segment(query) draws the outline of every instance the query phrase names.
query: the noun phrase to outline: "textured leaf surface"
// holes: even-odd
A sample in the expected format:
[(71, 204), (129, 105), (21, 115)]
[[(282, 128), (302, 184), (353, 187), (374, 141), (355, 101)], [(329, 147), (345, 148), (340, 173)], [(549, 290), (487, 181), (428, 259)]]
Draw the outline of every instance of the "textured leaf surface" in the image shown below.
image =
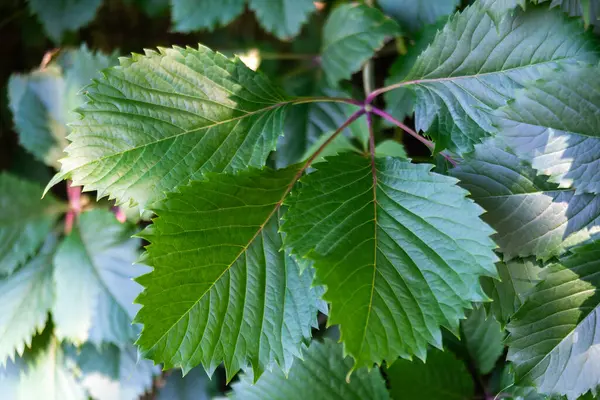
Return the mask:
[(299, 256), (313, 259), (318, 281), (328, 287), (324, 298), (332, 304), (329, 324), (340, 324), (345, 351), (356, 359), (356, 367), (393, 360), (400, 356), (425, 358), (427, 344), (441, 345), (440, 325), (456, 331), (459, 319), (471, 302), (485, 298), (478, 282), (479, 275), (495, 275), (493, 243), (487, 236), (493, 231), (477, 217), (483, 210), (465, 198), (466, 192), (455, 185), (456, 180), (429, 172), (432, 165), (417, 165), (391, 158), (376, 159), (374, 167), (369, 159), (358, 155), (344, 154), (315, 165), (317, 171), (304, 178), (302, 188), (291, 196), (283, 230), (287, 233), (286, 244)]
[(7, 358), (14, 359), (15, 354), (22, 355), (25, 348), (31, 344), (31, 340), (36, 333), (42, 331), (46, 323), (55, 292), (52, 280), (52, 257), (56, 244), (56, 240), (53, 236), (49, 236), (39, 253), (33, 257), (23, 266), (15, 272), (7, 277), (0, 279), (0, 365), (4, 364)]
[[(551, 0), (550, 6), (551, 7), (556, 7), (560, 6), (560, 9), (572, 16), (581, 16), (583, 19), (586, 26), (591, 24), (596, 26), (598, 23), (598, 18), (600, 15), (600, 2), (597, 0)], [(539, 3), (549, 2), (550, 0), (533, 0)]]
[(383, 46), (386, 39), (400, 34), (400, 29), (396, 22), (383, 14), (378, 10), (365, 5), (353, 4), (343, 4), (335, 9), (330, 15), (324, 27), (323, 35), (322, 66), (330, 84), (335, 85), (342, 79), (350, 79), (351, 75), (362, 67), (363, 63), (373, 56), (376, 50)]
[(42, 200), (39, 200), (43, 189), (38, 185), (32, 182), (22, 180), (10, 174), (2, 173), (0, 177), (0, 276), (10, 274), (30, 256), (37, 251), (52, 228), (62, 209), (61, 204), (56, 201), (53, 196), (48, 196)]
[(223, 0), (219, 1), (203, 0), (172, 0), (172, 19), (174, 26), (174, 30), (181, 32), (188, 32), (201, 29), (207, 29), (211, 30), (218, 26), (228, 24), (236, 18), (243, 12), (246, 0)]
[(478, 370), (483, 376), (491, 372), (504, 350), (504, 343), (503, 345), (504, 334), (503, 330), (498, 322), (493, 316), (487, 316), (484, 306), (480, 305), (469, 313), (467, 319), (461, 322), (463, 338), (470, 356)]
[(302, 26), (307, 20), (311, 12), (315, 10), (315, 6), (312, 0), (249, 0), (249, 6), (255, 13), (260, 24), (269, 32), (271, 32), (279, 38), (284, 40), (289, 39), (295, 36), (299, 33)]
[(439, 149), (447, 148), (460, 153), (471, 150), (473, 145), (497, 130), (490, 112), (505, 104), (524, 83), (539, 77), (542, 71), (576, 61), (597, 62), (597, 46), (576, 21), (569, 20), (558, 10), (549, 11), (544, 7), (529, 6), (525, 12), (519, 8), (495, 24), (488, 12), (490, 6), (477, 2), (452, 17), (427, 50), (421, 54), (406, 81), (417, 80), (416, 128), (428, 132), (434, 139)]
[(500, 280), (488, 278), (483, 278), (482, 285), (485, 291), (492, 300), (488, 307), (491, 313), (499, 321), (502, 326), (507, 325), (508, 321), (524, 302), (529, 293), (540, 280), (540, 275), (543, 270), (542, 265), (531, 259), (515, 259), (504, 263), (502, 262), (496, 264), (499, 274)]
[(473, 398), (474, 390), (472, 379), (463, 362), (456, 359), (452, 353), (433, 350), (428, 353), (426, 364), (419, 360), (410, 361), (403, 359), (396, 360), (387, 370), (387, 374), (390, 387), (390, 393), (393, 400), (419, 400), (423, 399), (434, 400), (456, 399), (469, 400)]
[(28, 3), (32, 13), (37, 15), (48, 36), (56, 43), (60, 43), (65, 32), (70, 31), (74, 31), (86, 25), (93, 20), (97, 10), (101, 4), (103, 0), (65, 0), (58, 2), (43, 0), (29, 0)]
[(131, 226), (119, 223), (112, 212), (101, 210), (95, 210), (81, 214), (78, 226), (64, 240), (59, 247), (54, 258), (55, 267), (53, 276), (56, 287), (55, 301), (52, 310), (57, 336), (62, 339), (66, 338), (75, 343), (80, 344), (88, 340), (98, 346), (103, 342), (113, 343), (121, 347), (133, 341), (137, 336), (138, 330), (130, 323), (140, 307), (132, 302), (141, 291), (141, 286), (131, 279), (149, 270), (145, 267), (132, 265), (137, 258), (140, 241), (129, 238), (132, 233)]
[(211, 174), (208, 181), (197, 181), (170, 195), (154, 210), (158, 216), (153, 225), (141, 235), (151, 242), (144, 260), (155, 270), (137, 279), (146, 289), (136, 300), (143, 305), (135, 320), (145, 325), (137, 343), (146, 357), (165, 364), (166, 369), (177, 366), (187, 371), (201, 362), (210, 374), (223, 361), (229, 379), (241, 368), (251, 363), (256, 380), (273, 360), (285, 370), (289, 369), (294, 356), (299, 356), (302, 342), (310, 338), (311, 328), (316, 321), (317, 289), (311, 288), (312, 274), (306, 271), (300, 276), (298, 264), (282, 250), (278, 209), (286, 193), (297, 178), (299, 166), (282, 170), (249, 170), (236, 175)]
[(600, 167), (600, 93), (600, 68), (576, 66), (550, 72), (518, 93), (514, 101), (496, 113), (501, 119), (501, 138), (522, 158), (530, 162), (542, 174), (550, 176), (550, 180), (559, 184), (561, 188), (575, 187), (578, 193), (587, 192), (600, 193), (600, 178), (597, 172)]
[(180, 370), (173, 370), (167, 378), (164, 386), (159, 390), (157, 400), (210, 400), (212, 392), (216, 392), (216, 380), (211, 381), (204, 371), (200, 367), (192, 369), (184, 378)]
[(322, 343), (314, 340), (303, 356), (304, 360), (295, 360), (287, 378), (281, 371), (275, 370), (264, 374), (257, 384), (253, 385), (252, 376), (242, 375), (241, 380), (233, 386), (233, 398), (247, 400), (302, 400), (306, 399), (325, 400), (336, 398), (347, 400), (361, 400), (365, 399), (380, 400), (390, 399), (384, 381), (377, 367), (369, 371), (364, 368), (354, 372), (349, 382), (346, 381), (346, 373), (352, 366), (352, 359), (344, 358), (342, 345), (327, 339)]
[[(153, 376), (160, 373), (160, 368), (153, 365), (151, 361), (138, 359), (138, 354), (135, 346), (129, 345), (121, 349), (113, 345), (104, 345), (99, 348), (87, 342), (73, 358), (82, 373), (81, 384), (88, 392), (91, 397), (98, 400), (126, 400), (137, 399), (148, 390), (152, 388)], [(174, 400), (179, 398), (173, 397)]]
[(600, 329), (599, 305), (600, 301), (599, 285), (600, 251), (599, 243), (595, 242), (573, 250), (571, 255), (564, 257), (556, 264), (550, 266), (548, 275), (535, 289), (507, 326), (510, 333), (508, 359), (515, 364), (516, 382), (533, 382), (541, 393), (566, 395), (568, 399), (575, 399), (589, 390), (594, 390), (600, 383), (599, 355), (597, 351), (600, 340), (598, 333)]
[(505, 261), (517, 257), (527, 257), (532, 255), (545, 260), (562, 253), (567, 248), (587, 240), (597, 235), (600, 222), (600, 196), (589, 194), (576, 195), (574, 190), (557, 188), (540, 177), (536, 177), (536, 171), (520, 162), (517, 156), (496, 146), (493, 141), (476, 147), (474, 152), (466, 156), (465, 162), (453, 170), (452, 174), (460, 179), (461, 185), (469, 191), (473, 199), (488, 212), (481, 217), (497, 231), (493, 237), (503, 253)]
[(85, 190), (97, 190), (100, 196), (110, 195), (120, 202), (132, 200), (145, 209), (149, 203), (164, 197), (164, 193), (208, 172), (232, 171), (253, 166), (263, 166), (281, 131), (286, 97), (263, 76), (250, 70), (239, 60), (232, 61), (202, 46), (197, 49), (169, 48), (121, 59), (121, 65), (104, 71), (104, 77), (87, 88), (88, 103), (78, 110), (82, 115), (82, 119), (73, 123), (69, 138), (72, 142), (66, 150), (69, 156), (62, 160), (62, 169), (51, 185), (66, 177), (73, 179), (74, 185), (84, 185)]
[(433, 24), (442, 17), (450, 15), (456, 8), (460, 4), (460, 0), (377, 0), (384, 13), (397, 19), (402, 27), (406, 27), (412, 31), (415, 31), (426, 25)]

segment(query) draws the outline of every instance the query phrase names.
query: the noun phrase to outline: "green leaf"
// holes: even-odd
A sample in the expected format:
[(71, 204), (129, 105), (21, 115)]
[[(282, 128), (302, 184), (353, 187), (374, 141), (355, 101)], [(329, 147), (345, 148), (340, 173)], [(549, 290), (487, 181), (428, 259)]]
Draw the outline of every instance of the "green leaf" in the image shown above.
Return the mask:
[(119, 223), (112, 212), (101, 210), (95, 210), (81, 214), (79, 223), (60, 245), (55, 256), (54, 282), (56, 286), (55, 302), (52, 310), (57, 336), (61, 339), (67, 339), (76, 344), (80, 344), (88, 340), (98, 346), (103, 342), (110, 342), (122, 347), (130, 343), (137, 337), (138, 331), (131, 323), (139, 307), (132, 302), (141, 291), (141, 287), (131, 279), (149, 271), (145, 267), (132, 265), (137, 258), (140, 241), (128, 238), (132, 235), (131, 225)]
[(145, 210), (149, 204), (164, 197), (165, 193), (208, 172), (230, 172), (249, 167), (263, 166), (282, 129), (283, 117), (289, 100), (261, 74), (251, 71), (238, 59), (233, 61), (200, 45), (199, 50), (177, 48), (161, 49), (157, 52), (148, 50), (145, 56), (135, 54), (130, 58), (120, 58), (121, 66), (104, 70), (104, 77), (87, 88), (88, 103), (78, 110), (82, 115), (82, 119), (73, 123), (69, 138), (72, 142), (66, 150), (69, 156), (62, 160), (61, 172), (50, 182), (49, 187), (64, 178), (71, 178), (75, 185), (83, 185), (86, 191), (97, 190), (100, 197), (109, 195), (122, 203), (131, 200)]
[(49, 37), (56, 43), (60, 43), (65, 32), (70, 31), (75, 31), (91, 22), (94, 18), (103, 0), (66, 0), (58, 2), (50, 2), (46, 0), (28, 0), (30, 12), (37, 15), (45, 30)]
[(304, 360), (296, 360), (287, 377), (279, 369), (267, 373), (254, 385), (252, 375), (242, 375), (240, 381), (233, 385), (233, 398), (247, 400), (301, 400), (305, 399), (318, 400), (328, 400), (334, 398), (349, 400), (361, 400), (365, 399), (380, 400), (390, 399), (378, 367), (370, 370), (362, 369), (355, 372), (348, 382), (345, 378), (346, 371), (352, 367), (352, 360), (344, 356), (342, 346), (326, 338), (323, 342), (313, 341), (303, 356)]
[(140, 235), (150, 242), (144, 261), (154, 268), (153, 272), (136, 279), (146, 288), (136, 301), (143, 305), (135, 320), (145, 325), (137, 342), (144, 356), (165, 364), (165, 368), (180, 367), (186, 372), (201, 362), (209, 374), (223, 361), (229, 381), (241, 367), (251, 364), (256, 380), (273, 360), (287, 371), (294, 357), (300, 356), (301, 344), (310, 338), (312, 326), (316, 324), (318, 290), (311, 287), (313, 275), (307, 271), (300, 275), (298, 264), (286, 252), (281, 252), (282, 238), (279, 232), (279, 206), (299, 175), (300, 168), (295, 166), (279, 171), (250, 169), (237, 175), (209, 174), (207, 181), (196, 181), (171, 194), (153, 210), (159, 217)]
[(85, 343), (79, 351), (71, 355), (72, 359), (76, 362), (81, 372), (81, 384), (88, 392), (91, 397), (97, 400), (122, 400), (137, 399), (152, 387), (154, 375), (160, 374), (160, 368), (153, 365), (151, 361), (145, 360), (139, 360), (136, 348), (130, 344), (121, 349), (116, 346), (107, 344), (97, 347), (90, 343)]
[(314, 260), (318, 282), (327, 286), (325, 298), (331, 305), (329, 324), (340, 324), (345, 351), (356, 359), (355, 368), (414, 355), (424, 359), (428, 343), (441, 348), (440, 325), (456, 332), (465, 308), (471, 308), (471, 302), (486, 299), (477, 281), (480, 275), (495, 276), (493, 242), (488, 236), (493, 231), (478, 218), (483, 210), (465, 197), (466, 192), (455, 185), (455, 179), (431, 173), (431, 165), (410, 163), (391, 158), (376, 159), (373, 166), (369, 158), (346, 153), (313, 166), (318, 170), (302, 179), (302, 187), (289, 198), (289, 207), (282, 229), (287, 233), (286, 244), (296, 255)]
[(31, 345), (31, 340), (36, 333), (42, 331), (45, 326), (55, 293), (52, 281), (52, 258), (56, 243), (56, 238), (50, 234), (39, 253), (33, 257), (23, 266), (15, 272), (7, 277), (0, 279), (0, 365), (4, 364), (7, 358), (14, 359), (15, 354), (22, 355), (26, 347)]
[(382, 157), (388, 156), (393, 157), (407, 159), (408, 157), (404, 147), (401, 143), (393, 140), (385, 140), (376, 145), (376, 155)]
[(543, 270), (543, 266), (539, 263), (532, 259), (513, 259), (513, 260), (496, 264), (499, 273), (500, 279), (482, 278), (482, 285), (485, 291), (492, 300), (488, 307), (491, 313), (500, 323), (504, 327), (512, 316), (520, 307), (523, 304), (529, 293), (540, 280), (540, 275)]
[(35, 183), (23, 180), (9, 174), (1, 173), (0, 178), (0, 278), (11, 273), (37, 251), (53, 227), (63, 207), (53, 196), (48, 196), (44, 199), (40, 199), (42, 188)]
[(396, 360), (386, 371), (390, 386), (390, 393), (393, 400), (417, 400), (426, 399), (430, 400), (457, 399), (469, 400), (473, 398), (474, 392), (474, 385), (471, 377), (462, 361), (457, 360), (452, 353), (433, 350), (428, 353), (427, 363), (417, 360), (411, 361), (403, 359)]
[(497, 26), (499, 25), (503, 17), (508, 14), (513, 14), (519, 5), (524, 11), (526, 8), (526, 0), (481, 0), (483, 4), (487, 7), (487, 12)]
[(461, 185), (471, 193), (471, 197), (488, 212), (481, 217), (497, 231), (493, 237), (507, 261), (515, 257), (526, 257), (534, 255), (539, 259), (545, 260), (562, 253), (569, 247), (583, 242), (594, 236), (600, 223), (600, 196), (589, 194), (576, 195), (575, 190), (559, 189), (536, 175), (536, 171), (520, 162), (518, 157), (491, 141), (475, 147), (474, 152), (465, 156), (465, 161), (451, 171), (452, 175), (460, 179)]
[(460, 4), (460, 0), (377, 0), (384, 13), (395, 18), (399, 22), (402, 27), (405, 27), (412, 31), (416, 31), (426, 25), (433, 24), (441, 18), (447, 16), (455, 11), (456, 7)]
[(341, 79), (350, 79), (352, 74), (360, 69), (365, 61), (371, 58), (376, 51), (383, 46), (386, 40), (401, 33), (400, 28), (397, 23), (376, 9), (360, 4), (343, 4), (336, 8), (330, 15), (324, 27), (323, 36), (323, 44), (321, 60), (323, 69), (331, 85), (335, 86)]
[[(567, 13), (571, 16), (581, 16), (584, 22), (586, 27), (591, 24), (593, 25), (597, 25), (600, 14), (600, 2), (597, 0), (552, 0), (550, 7), (560, 7), (562, 11)], [(550, 1), (548, 0), (532, 0), (535, 2), (541, 3)]]
[(548, 274), (527, 299), (525, 303), (514, 316), (507, 328), (510, 332), (508, 360), (514, 362), (517, 384), (533, 382), (541, 393), (566, 395), (569, 400), (577, 398), (591, 389), (595, 390), (600, 383), (600, 371), (597, 367), (599, 362), (597, 348), (600, 343), (598, 336), (600, 292), (598, 290), (600, 283), (598, 271), (600, 267), (600, 244), (596, 242), (572, 250), (572, 254), (561, 258), (559, 262), (548, 267)]
[[(332, 141), (319, 155), (315, 162), (324, 161), (326, 157), (347, 152), (357, 152), (359, 151), (353, 144), (349, 138), (343, 135), (337, 135)], [(302, 157), (302, 160), (306, 160), (326, 142), (336, 132), (329, 132), (321, 136), (310, 146)]]
[(211, 381), (204, 371), (200, 367), (192, 369), (184, 378), (180, 370), (173, 370), (166, 379), (166, 383), (158, 392), (157, 400), (210, 400), (213, 394), (216, 394), (216, 384), (215, 379)]
[(222, 0), (218, 1), (204, 0), (199, 1), (195, 0), (172, 0), (172, 19), (175, 31), (182, 32), (189, 32), (201, 29), (206, 29), (211, 30), (218, 26), (228, 24), (240, 15), (244, 10), (246, 0)]
[[(473, 146), (485, 137), (497, 132), (494, 125), (495, 119), (490, 112), (505, 104), (524, 83), (536, 79), (547, 69), (579, 61), (594, 63), (598, 61), (597, 45), (581, 28), (577, 21), (570, 21), (559, 11), (546, 9), (542, 7), (528, 7), (527, 12), (519, 9), (503, 18), (497, 26), (489, 15), (488, 5), (476, 2), (463, 11), (452, 16), (444, 28), (437, 36), (429, 48), (421, 54), (405, 81), (415, 81), (417, 96), (415, 125), (417, 129), (425, 131), (436, 140), (436, 150), (447, 148), (459, 154), (472, 150)], [(561, 79), (570, 81), (570, 76), (566, 75)]]
[(558, 183), (561, 188), (576, 188), (578, 194), (585, 192), (600, 193), (600, 179), (597, 173), (600, 163), (600, 83), (597, 78), (600, 73), (600, 68), (594, 67), (569, 66), (544, 75), (542, 79), (530, 84), (516, 94), (515, 99), (496, 113), (500, 117), (501, 137), (520, 157), (530, 162), (539, 173), (550, 176), (550, 181)]
[(493, 316), (487, 316), (485, 308), (481, 305), (471, 311), (466, 319), (461, 322), (463, 337), (470, 356), (478, 370), (482, 375), (486, 375), (492, 371), (497, 361), (503, 353), (504, 349), (503, 338), (504, 340), (504, 332), (500, 325)]
[(263, 28), (283, 40), (289, 40), (298, 34), (303, 24), (307, 21), (310, 14), (316, 9), (313, 0), (248, 0), (249, 6), (255, 13), (258, 20)]

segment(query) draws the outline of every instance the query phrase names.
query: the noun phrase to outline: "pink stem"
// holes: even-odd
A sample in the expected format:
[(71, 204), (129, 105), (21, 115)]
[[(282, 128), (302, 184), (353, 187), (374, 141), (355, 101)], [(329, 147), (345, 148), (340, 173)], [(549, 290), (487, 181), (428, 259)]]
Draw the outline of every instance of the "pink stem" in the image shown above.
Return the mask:
[(67, 181), (67, 193), (69, 208), (66, 215), (65, 222), (65, 229), (64, 227), (65, 234), (69, 234), (72, 230), (75, 218), (80, 214), (82, 209), (81, 204), (81, 186), (72, 186), (72, 181)]

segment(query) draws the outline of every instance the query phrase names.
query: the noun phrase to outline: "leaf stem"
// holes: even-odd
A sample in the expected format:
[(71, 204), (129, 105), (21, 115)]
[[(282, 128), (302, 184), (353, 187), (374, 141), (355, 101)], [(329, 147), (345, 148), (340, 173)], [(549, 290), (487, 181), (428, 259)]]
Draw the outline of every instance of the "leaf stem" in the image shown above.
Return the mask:
[[(420, 135), (412, 129), (396, 119), (392, 116), (386, 112), (382, 110), (372, 106), (370, 106), (372, 114), (374, 113), (388, 121), (397, 126), (404, 131), (414, 137), (425, 145), (433, 152), (435, 148), (435, 144)], [(458, 163), (448, 155), (442, 152), (441, 155), (449, 162), (455, 167)]]

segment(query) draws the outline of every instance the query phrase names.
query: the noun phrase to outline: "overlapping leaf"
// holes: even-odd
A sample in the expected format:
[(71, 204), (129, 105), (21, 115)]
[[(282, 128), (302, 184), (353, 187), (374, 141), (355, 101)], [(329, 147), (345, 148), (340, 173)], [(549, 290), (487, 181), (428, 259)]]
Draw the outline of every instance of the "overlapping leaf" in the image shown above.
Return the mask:
[(324, 27), (323, 36), (323, 44), (321, 62), (327, 78), (331, 85), (336, 85), (341, 79), (349, 79), (353, 73), (359, 70), (364, 62), (373, 56), (374, 52), (384, 45), (387, 39), (400, 34), (400, 29), (396, 22), (382, 14), (379, 10), (363, 5), (353, 3), (340, 5), (330, 15)]
[(426, 25), (433, 24), (443, 17), (452, 14), (460, 3), (460, 0), (429, 0), (425, 1), (403, 0), (378, 0), (379, 5), (386, 14), (392, 16), (397, 19), (402, 27), (406, 27), (412, 31), (415, 31)]
[(486, 298), (477, 282), (480, 275), (495, 275), (493, 243), (488, 236), (493, 231), (477, 217), (483, 210), (465, 198), (466, 192), (455, 185), (456, 180), (429, 172), (432, 165), (417, 165), (391, 158), (371, 160), (362, 156), (349, 154), (328, 158), (328, 162), (315, 164), (317, 171), (304, 178), (302, 188), (289, 199), (290, 208), (285, 217), (283, 228), (287, 234), (286, 243), (297, 255), (314, 260), (318, 281), (328, 287), (324, 298), (331, 303), (329, 324), (340, 324), (345, 350), (356, 359), (355, 367), (416, 355), (424, 360), (428, 343), (441, 346), (440, 325), (456, 331), (459, 320), (471, 303)]
[(419, 360), (412, 361), (401, 359), (397, 360), (386, 372), (390, 385), (390, 393), (393, 400), (414, 400), (429, 399), (433, 400), (452, 399), (471, 400), (474, 394), (474, 388), (472, 379), (463, 362), (456, 359), (451, 353), (433, 350), (428, 353), (426, 364)]
[(146, 267), (132, 265), (138, 257), (139, 240), (129, 239), (132, 232), (129, 225), (119, 223), (111, 212), (100, 210), (96, 210), (81, 214), (78, 225), (60, 245), (55, 256), (54, 282), (56, 286), (55, 302), (52, 311), (58, 338), (68, 338), (73, 343), (80, 344), (88, 340), (98, 346), (103, 342), (110, 342), (122, 347), (132, 342), (137, 336), (138, 332), (131, 322), (139, 308), (133, 301), (141, 291), (141, 287), (131, 279), (147, 271)]
[(460, 179), (461, 185), (471, 193), (473, 199), (488, 212), (482, 216), (497, 232), (493, 237), (503, 253), (505, 261), (517, 257), (526, 257), (534, 255), (539, 259), (548, 259), (563, 252), (569, 247), (585, 241), (596, 235), (600, 224), (600, 196), (589, 194), (577, 195), (574, 189), (560, 189), (546, 181), (541, 177), (536, 177), (536, 171), (520, 162), (518, 157), (491, 141), (485, 144), (478, 145), (473, 153), (466, 156), (465, 162), (451, 172)]
[[(560, 6), (560, 9), (572, 16), (581, 16), (586, 26), (591, 24), (596, 26), (598, 23), (598, 18), (600, 15), (600, 2), (597, 0), (551, 0), (550, 6), (551, 7), (556, 7)], [(534, 2), (542, 3), (550, 1), (550, 0), (534, 0)]]
[(500, 280), (485, 278), (482, 281), (482, 285), (485, 291), (492, 300), (488, 307), (491, 312), (502, 326), (505, 326), (510, 318), (520, 307), (524, 302), (528, 294), (540, 280), (540, 275), (543, 269), (541, 264), (532, 259), (514, 259), (510, 261), (497, 263)]
[(569, 400), (576, 398), (590, 390), (595, 390), (600, 383), (600, 357), (597, 351), (600, 340), (598, 333), (600, 331), (599, 314), (600, 294), (599, 290), (600, 250), (599, 243), (595, 242), (573, 250), (571, 254), (562, 258), (559, 262), (549, 267), (549, 273), (528, 297), (525, 303), (514, 316), (508, 326), (510, 332), (508, 359), (515, 364), (516, 383), (524, 383), (533, 382), (541, 393), (566, 395)]
[(249, 6), (255, 13), (261, 25), (268, 31), (273, 33), (281, 39), (288, 40), (295, 36), (299, 33), (302, 26), (307, 20), (310, 13), (316, 9), (313, 0), (248, 0)]
[(281, 249), (282, 239), (279, 230), (279, 206), (298, 176), (299, 166), (281, 170), (249, 170), (236, 175), (211, 174), (207, 181), (197, 181), (171, 194), (154, 210), (158, 216), (153, 225), (141, 235), (151, 242), (144, 260), (154, 268), (153, 272), (136, 279), (146, 288), (136, 301), (143, 305), (135, 320), (145, 325), (137, 343), (145, 356), (164, 364), (168, 368), (179, 366), (186, 372), (201, 362), (210, 374), (223, 361), (229, 380), (242, 367), (251, 364), (256, 380), (271, 362), (276, 361), (284, 370), (288, 370), (294, 357), (300, 355), (301, 343), (309, 338), (316, 319), (318, 289), (312, 287), (312, 272), (306, 271), (300, 276), (298, 264)]
[(28, 5), (32, 13), (37, 15), (48, 36), (56, 43), (60, 43), (65, 32), (77, 30), (92, 21), (103, 0), (68, 0), (57, 2), (49, 2), (45, 0), (29, 0)]
[(504, 350), (503, 340), (505, 335), (498, 321), (492, 316), (488, 316), (483, 305), (480, 305), (469, 313), (467, 319), (463, 320), (461, 324), (463, 334), (462, 339), (465, 343), (469, 354), (479, 372), (483, 375), (490, 373), (494, 367)]
[(7, 358), (14, 359), (15, 354), (22, 355), (26, 347), (30, 345), (33, 337), (37, 332), (41, 332), (45, 326), (55, 293), (52, 278), (52, 258), (56, 243), (56, 238), (49, 236), (39, 253), (33, 257), (17, 271), (7, 277), (0, 279), (0, 365), (4, 364)]
[(328, 400), (334, 398), (349, 400), (360, 400), (364, 399), (381, 400), (389, 399), (384, 380), (377, 368), (370, 371), (366, 369), (361, 369), (355, 372), (349, 382), (346, 381), (346, 371), (352, 367), (352, 359), (344, 357), (342, 346), (328, 339), (322, 342), (313, 341), (304, 355), (302, 361), (298, 360), (294, 363), (287, 377), (279, 370), (266, 373), (254, 386), (252, 376), (243, 375), (238, 383), (233, 385), (233, 399), (260, 400), (264, 399), (279, 400), (303, 400), (308, 398), (316, 400)]
[(578, 193), (587, 192), (600, 193), (600, 178), (597, 172), (600, 167), (600, 85), (599, 81), (600, 69), (596, 67), (569, 66), (546, 74), (539, 80), (529, 85), (515, 96), (515, 100), (496, 112), (500, 118), (501, 137), (520, 157), (529, 161), (542, 174), (550, 176), (550, 181), (558, 183), (561, 188), (575, 188)]
[(202, 368), (198, 367), (193, 369), (183, 377), (181, 371), (177, 370), (173, 370), (166, 379), (166, 383), (158, 392), (157, 400), (210, 400), (213, 393), (216, 392), (216, 378), (211, 381)]
[[(579, 61), (592, 63), (598, 60), (597, 46), (576, 21), (568, 20), (561, 11), (531, 6), (525, 12), (519, 8), (495, 23), (489, 13), (490, 7), (487, 3), (476, 2), (463, 11), (453, 16), (426, 51), (421, 54), (405, 81), (416, 81), (417, 100), (416, 109), (416, 129), (425, 131), (436, 139), (436, 146), (461, 153), (472, 149), (473, 145), (497, 130), (490, 112), (505, 104), (524, 83), (539, 77), (542, 71), (562, 65)], [(570, 80), (568, 74), (561, 79)]]
[(38, 250), (53, 226), (63, 207), (52, 195), (40, 200), (42, 188), (35, 183), (22, 180), (3, 172), (0, 176), (0, 276), (10, 274), (29, 257)]
[(200, 45), (197, 49), (168, 48), (120, 60), (122, 65), (104, 71), (104, 77), (87, 88), (88, 103), (78, 110), (82, 115), (81, 120), (74, 122), (69, 137), (72, 142), (66, 150), (69, 156), (62, 160), (62, 169), (50, 185), (64, 178), (71, 178), (75, 185), (84, 185), (85, 190), (97, 190), (100, 196), (110, 195), (120, 202), (131, 200), (144, 209), (153, 201), (163, 198), (165, 193), (207, 172), (231, 171), (264, 164), (282, 129), (283, 117), (288, 99), (262, 75), (249, 70), (240, 60), (233, 61)]

